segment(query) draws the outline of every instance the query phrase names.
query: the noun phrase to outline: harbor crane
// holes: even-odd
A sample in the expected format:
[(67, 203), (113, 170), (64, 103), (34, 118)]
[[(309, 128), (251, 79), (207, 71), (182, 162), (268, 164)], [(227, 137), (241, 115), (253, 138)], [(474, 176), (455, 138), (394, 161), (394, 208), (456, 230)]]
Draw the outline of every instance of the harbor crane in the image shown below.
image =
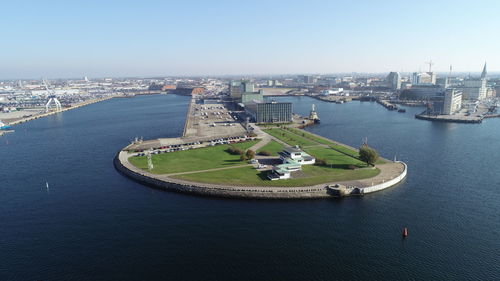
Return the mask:
[(62, 110), (62, 106), (60, 102), (57, 98), (54, 91), (50, 89), (47, 82), (44, 78), (43, 82), (48, 94), (48, 97), (49, 99), (45, 106), (46, 108), (46, 112), (49, 112), (50, 108), (53, 107), (51, 108), (55, 107), (55, 110), (58, 112)]

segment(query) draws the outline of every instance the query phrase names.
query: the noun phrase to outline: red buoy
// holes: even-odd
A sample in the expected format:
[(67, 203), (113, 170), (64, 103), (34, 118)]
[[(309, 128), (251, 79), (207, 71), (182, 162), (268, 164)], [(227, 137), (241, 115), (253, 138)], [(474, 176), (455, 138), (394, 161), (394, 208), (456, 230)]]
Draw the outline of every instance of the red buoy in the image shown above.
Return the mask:
[(408, 235), (408, 229), (405, 227), (403, 230), (402, 234), (403, 238), (406, 238)]

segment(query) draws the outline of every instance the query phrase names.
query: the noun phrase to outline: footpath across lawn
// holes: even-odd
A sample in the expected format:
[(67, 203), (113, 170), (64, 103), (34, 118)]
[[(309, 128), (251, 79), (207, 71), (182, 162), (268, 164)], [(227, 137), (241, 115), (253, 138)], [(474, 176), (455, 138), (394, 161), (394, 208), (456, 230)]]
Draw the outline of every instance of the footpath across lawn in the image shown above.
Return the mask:
[[(233, 165), (242, 165), (247, 163), (239, 160), (240, 155), (233, 155), (226, 151), (231, 145), (217, 145), (217, 146), (181, 151), (152, 155), (152, 161), (155, 168), (149, 172), (156, 174), (165, 174), (203, 170), (226, 167)], [(129, 162), (140, 169), (147, 170), (147, 160), (146, 156), (141, 156), (139, 157), (130, 157)], [(258, 142), (258, 140), (232, 144), (230, 144), (241, 149), (246, 150)]]

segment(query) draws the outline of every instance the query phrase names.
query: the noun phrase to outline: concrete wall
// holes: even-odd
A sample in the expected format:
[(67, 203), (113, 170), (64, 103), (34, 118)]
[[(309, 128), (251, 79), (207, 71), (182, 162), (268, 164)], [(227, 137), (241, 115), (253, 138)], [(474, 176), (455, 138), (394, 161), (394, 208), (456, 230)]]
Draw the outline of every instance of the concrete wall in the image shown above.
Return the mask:
[[(165, 179), (157, 179), (145, 174), (140, 170), (134, 167), (126, 167), (129, 163), (123, 164), (119, 152), (114, 159), (114, 165), (118, 171), (130, 178), (140, 183), (162, 190), (186, 193), (194, 195), (227, 198), (252, 199), (314, 199), (336, 197), (338, 195), (333, 193), (327, 188), (327, 184), (307, 187), (262, 187), (228, 186), (188, 182), (171, 178)], [(407, 167), (403, 162), (404, 167), (404, 171), (397, 177), (384, 183), (360, 189), (362, 194), (367, 194), (387, 188), (400, 182), (406, 177)]]
[(404, 165), (404, 169), (402, 173), (398, 176), (393, 179), (386, 182), (380, 184), (367, 187), (361, 189), (362, 193), (365, 194), (371, 193), (385, 189), (399, 183), (400, 182), (406, 177), (407, 173), (407, 165), (403, 162), (397, 161), (400, 163)]

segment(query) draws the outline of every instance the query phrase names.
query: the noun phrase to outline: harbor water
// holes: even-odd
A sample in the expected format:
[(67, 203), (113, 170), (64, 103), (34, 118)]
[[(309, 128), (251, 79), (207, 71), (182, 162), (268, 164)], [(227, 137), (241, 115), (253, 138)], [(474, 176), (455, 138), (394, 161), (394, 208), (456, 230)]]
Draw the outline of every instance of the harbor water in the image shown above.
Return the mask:
[[(335, 200), (271, 201), (213, 199), (153, 190), (130, 180), (117, 172), (112, 163), (115, 153), (135, 138), (177, 137), (182, 134), (189, 97), (158, 95), (108, 100), (14, 126), (15, 132), (0, 137), (0, 280), (498, 280), (500, 276), (500, 175), (497, 164), (500, 157), (500, 118), (490, 119), (479, 124), (436, 123), (414, 119), (414, 114), (421, 112), (421, 108), (406, 108), (406, 114), (389, 111), (374, 102), (326, 103), (306, 97), (283, 97), (275, 99), (294, 103), (294, 112), (307, 116), (313, 102), (322, 123), (306, 128), (312, 132), (357, 147), (365, 140), (386, 158), (403, 160), (409, 167), (408, 177), (402, 184), (371, 195)], [(408, 238), (402, 239), (401, 230), (408, 228)]]

